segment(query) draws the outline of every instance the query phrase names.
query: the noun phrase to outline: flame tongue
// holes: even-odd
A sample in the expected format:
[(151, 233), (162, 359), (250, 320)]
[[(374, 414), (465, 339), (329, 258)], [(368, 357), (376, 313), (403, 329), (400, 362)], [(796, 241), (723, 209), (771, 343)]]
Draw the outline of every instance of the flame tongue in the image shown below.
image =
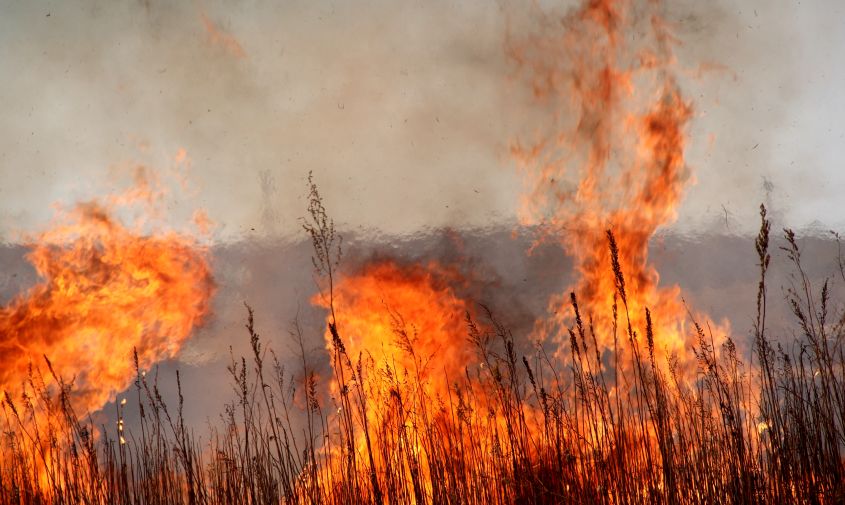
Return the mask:
[[(567, 16), (562, 24), (551, 25), (540, 35), (513, 45), (511, 55), (530, 80), (535, 100), (554, 111), (548, 129), (534, 145), (517, 145), (512, 149), (523, 170), (527, 190), (521, 215), (525, 223), (541, 222), (574, 260), (581, 278), (573, 289), (595, 317), (600, 346), (612, 345), (611, 322), (608, 315), (616, 289), (610, 265), (606, 229), (611, 229), (617, 237), (621, 270), (627, 279), (629, 313), (635, 328), (644, 328), (644, 307), (649, 307), (660, 317), (655, 329), (658, 353), (679, 350), (684, 342), (682, 325), (686, 315), (676, 288), (659, 289), (657, 271), (648, 264), (648, 241), (659, 227), (672, 221), (690, 176), (684, 162), (685, 127), (692, 115), (691, 106), (684, 100), (672, 75), (671, 37), (659, 15), (658, 2), (605, 1), (587, 2)], [(552, 321), (541, 321), (542, 332), (559, 333), (555, 328), (567, 325), (566, 316), (558, 308), (568, 300), (568, 295), (552, 298), (549, 308), (559, 315)]]
[(17, 393), (26, 379), (30, 363), (38, 364), (44, 355), (52, 361), (55, 371), (65, 380), (74, 380), (74, 404), (84, 411), (96, 410), (127, 385), (133, 375), (132, 352), (137, 349), (140, 367), (147, 367), (159, 360), (174, 356), (195, 327), (209, 311), (209, 301), (214, 289), (205, 250), (190, 237), (174, 233), (143, 235), (128, 229), (112, 218), (108, 207), (93, 202), (79, 205), (65, 216), (62, 223), (36, 238), (27, 257), (44, 280), (0, 310), (0, 389)]

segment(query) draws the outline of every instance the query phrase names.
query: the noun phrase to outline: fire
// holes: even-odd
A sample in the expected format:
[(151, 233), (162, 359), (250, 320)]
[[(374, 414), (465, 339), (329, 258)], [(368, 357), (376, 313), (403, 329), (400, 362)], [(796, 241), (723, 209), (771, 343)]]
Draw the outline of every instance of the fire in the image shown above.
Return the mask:
[[(458, 290), (467, 283), (459, 272), (435, 262), (405, 265), (389, 260), (380, 260), (367, 265), (361, 271), (343, 277), (334, 289), (334, 303), (338, 330), (343, 348), (341, 356), (330, 330), (326, 334), (326, 347), (334, 357), (335, 378), (330, 387), (342, 414), (343, 408), (359, 409), (368, 433), (354, 433), (355, 451), (362, 456), (368, 453), (366, 436), (387, 444), (397, 428), (405, 434), (405, 446), (415, 457), (424, 458), (431, 456), (421, 444), (423, 427), (435, 423), (449, 422), (444, 405), (450, 395), (450, 385), (461, 382), (467, 367), (478, 356), (467, 338), (466, 316), (472, 309), (471, 304), (459, 295)], [(391, 465), (384, 454), (375, 453), (375, 466)], [(328, 299), (317, 296), (313, 301), (328, 309)], [(333, 451), (332, 464), (336, 465), (344, 459)]]
[(31, 365), (42, 366), (46, 356), (61, 379), (74, 382), (72, 404), (82, 413), (98, 410), (118, 392), (126, 388), (134, 375), (133, 351), (137, 350), (140, 367), (146, 368), (159, 361), (176, 355), (193, 330), (207, 316), (214, 286), (205, 248), (189, 235), (172, 232), (142, 233), (140, 224), (136, 227), (125, 227), (114, 214), (127, 210), (131, 203), (149, 203), (156, 199), (158, 192), (140, 170), (136, 187), (122, 194), (81, 204), (59, 213), (52, 228), (31, 238), (27, 257), (43, 280), (0, 309), (0, 387), (16, 398), (23, 390)]
[[(658, 271), (648, 262), (649, 242), (659, 228), (672, 222), (692, 175), (684, 156), (693, 110), (672, 74), (674, 39), (659, 14), (660, 2), (591, 0), (570, 12), (562, 21), (549, 21), (539, 35), (509, 43), (509, 55), (527, 77), (535, 101), (551, 113), (536, 142), (514, 144), (512, 151), (524, 175), (526, 189), (520, 214), (522, 224), (542, 224), (543, 240), (556, 241), (573, 260), (578, 279), (574, 287), (548, 301), (550, 316), (539, 317), (536, 326), (541, 348), (556, 348), (555, 360), (547, 362), (552, 372), (572, 367), (575, 387), (560, 390), (549, 408), (549, 392), (535, 384), (528, 359), (523, 357), (524, 369), (516, 369), (512, 342), (505, 342), (512, 376), (526, 373), (534, 391), (514, 389), (512, 401), (503, 389), (495, 389), (503, 371), (499, 367), (484, 378), (492, 388), (474, 387), (469, 393), (469, 410), (486, 413), (485, 426), (472, 435), (483, 451), (520, 453), (528, 460), (543, 461), (545, 448), (525, 441), (533, 438), (564, 441), (579, 450), (604, 445), (605, 437), (650, 450), (658, 445), (657, 430), (651, 425), (624, 433), (603, 417), (578, 416), (579, 393), (598, 383), (599, 370), (578, 368), (566, 351), (581, 345), (594, 345), (597, 367), (604, 368), (603, 351), (615, 351), (620, 369), (607, 386), (607, 409), (641, 408), (636, 405), (621, 406), (610, 401), (627, 393), (616, 388), (648, 386), (649, 391), (637, 391), (648, 403), (665, 409), (662, 389), (650, 389), (660, 383), (658, 370), (646, 378), (639, 367), (638, 382), (626, 382), (634, 363), (618, 359), (628, 351), (639, 360), (648, 357), (663, 370), (672, 359), (682, 373), (693, 363), (689, 349), (695, 334), (686, 328), (687, 313), (678, 286), (660, 287)], [(346, 384), (333, 383), (333, 394), (343, 410), (357, 404), (342, 402), (358, 388), (359, 408), (364, 435), (395, 420), (394, 398), (441, 398), (450, 395), (450, 382), (466, 373), (479, 358), (466, 336), (468, 328), (461, 318), (469, 304), (455, 294), (467, 280), (434, 263), (403, 266), (383, 260), (341, 279), (333, 294), (339, 335), (326, 334), (336, 377)], [(548, 432), (550, 411), (568, 404), (576, 414), (569, 428), (578, 435)], [(400, 416), (399, 433), (425, 423), (416, 418), (432, 408), (422, 401)], [(576, 293), (586, 324), (569, 309), (571, 292)], [(356, 434), (357, 453), (365, 454), (371, 442)], [(502, 433), (507, 433), (510, 446), (499, 446)], [(576, 324), (583, 344), (569, 331)], [(373, 387), (366, 377), (377, 377), (381, 386)], [(486, 407), (498, 404), (505, 412)], [(384, 445), (396, 449), (395, 439)], [(595, 458), (607, 457), (596, 450)], [(334, 314), (327, 316), (330, 328)]]
[[(545, 238), (559, 242), (573, 260), (580, 279), (572, 289), (593, 314), (599, 345), (609, 348), (615, 345), (610, 310), (616, 299), (616, 280), (612, 271), (606, 230), (612, 230), (618, 244), (620, 268), (625, 277), (626, 299), (620, 301), (620, 332), (626, 329), (624, 301), (634, 329), (645, 333), (645, 308), (649, 308), (654, 315), (655, 354), (663, 356), (683, 350), (686, 342), (684, 323), (686, 315), (678, 287), (659, 288), (659, 274), (648, 261), (649, 241), (660, 227), (672, 222), (691, 176), (683, 155), (687, 140), (685, 129), (694, 112), (673, 77), (672, 36), (659, 14), (660, 2), (588, 1), (565, 17), (562, 23), (548, 24), (540, 35), (512, 44), (510, 54), (531, 85), (535, 101), (552, 112), (546, 131), (532, 144), (516, 143), (511, 149), (521, 168), (526, 188), (521, 214), (523, 224), (544, 224)], [(559, 315), (538, 325), (543, 336), (553, 335), (568, 326), (568, 312), (559, 310), (569, 299), (568, 293), (550, 299), (550, 310)]]
[[(438, 382), (445, 371), (451, 377), (459, 376), (474, 354), (466, 341), (465, 315), (469, 308), (468, 304), (456, 294), (455, 287), (464, 282), (458, 273), (433, 262), (426, 265), (403, 266), (389, 260), (382, 260), (367, 266), (360, 272), (343, 278), (336, 288), (335, 303), (338, 313), (338, 326), (347, 352), (354, 360), (363, 357), (379, 366), (388, 365), (397, 370), (414, 370), (423, 366), (419, 371), (423, 376)], [(329, 347), (332, 335), (327, 335)]]

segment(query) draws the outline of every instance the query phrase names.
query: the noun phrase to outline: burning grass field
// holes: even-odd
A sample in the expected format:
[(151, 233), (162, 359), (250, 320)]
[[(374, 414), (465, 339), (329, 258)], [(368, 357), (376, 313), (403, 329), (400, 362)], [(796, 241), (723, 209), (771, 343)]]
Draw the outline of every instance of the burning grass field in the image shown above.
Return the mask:
[[(215, 424), (193, 425), (186, 421), (182, 377), (176, 373), (177, 400), (167, 403), (159, 386), (156, 363), (178, 356), (183, 345), (209, 317), (216, 288), (206, 240), (211, 223), (201, 211), (194, 215), (194, 232), (161, 231), (149, 218), (122, 224), (127, 207), (140, 207), (147, 218), (161, 202), (163, 186), (154, 173), (139, 168), (133, 190), (62, 210), (51, 230), (31, 237), (29, 258), (42, 280), (0, 310), (0, 379), (3, 439), (0, 448), (0, 504), (461, 503), (842, 503), (845, 499), (845, 312), (834, 296), (836, 283), (845, 283), (845, 263), (840, 256), (828, 279), (817, 286), (806, 273), (796, 235), (786, 228), (781, 247), (794, 273), (784, 295), (794, 323), (785, 333), (770, 330), (770, 293), (772, 225), (763, 206), (755, 244), (759, 278), (750, 335), (741, 337), (685, 302), (679, 286), (665, 286), (649, 257), (649, 243), (661, 228), (672, 223), (692, 176), (684, 157), (695, 108), (682, 92), (684, 76), (671, 50), (677, 44), (660, 1), (591, 0), (574, 7), (562, 17), (541, 17), (535, 34), (506, 36), (506, 57), (537, 110), (535, 133), (508, 142), (525, 184), (518, 226), (540, 230), (533, 246), (553, 244), (572, 261), (573, 284), (550, 297), (530, 328), (510, 328), (507, 305), (488, 305), (472, 291), (479, 282), (469, 270), (433, 258), (413, 261), (387, 256), (346, 265), (339, 235), (311, 176), (303, 228), (311, 242), (316, 295), (308, 301), (325, 316), (318, 329), (296, 320), (292, 324), (293, 351), (280, 357), (256, 331), (256, 314), (247, 303), (242, 338), (250, 342), (248, 356), (232, 354), (228, 372), (235, 391)], [(96, 423), (94, 414), (129, 389), (114, 405), (114, 423)], [(308, 343), (316, 333), (326, 367), (315, 362)]]
[[(319, 377), (302, 346), (300, 369), (286, 371), (254, 330), (253, 311), (248, 308), (244, 338), (250, 338), (252, 355), (233, 359), (228, 370), (238, 393), (226, 406), (221, 427), (201, 434), (183, 421), (181, 386), (177, 405), (164, 403), (156, 379), (144, 373), (135, 354), (134, 401), (141, 415), (137, 431), (124, 430), (125, 399), (117, 404), (117, 427), (99, 427), (74, 411), (74, 387), (56, 375), (50, 361), (30, 369), (26, 394), (19, 399), (5, 396), (3, 457), (0, 461), (1, 503), (786, 503), (839, 503), (843, 498), (843, 441), (845, 421), (845, 361), (843, 357), (843, 313), (831, 313), (828, 285), (813, 286), (803, 273), (799, 248), (788, 229), (785, 239), (799, 284), (788, 294), (796, 325), (793, 343), (768, 335), (766, 324), (770, 224), (763, 212), (757, 247), (760, 278), (751, 357), (745, 364), (730, 337), (719, 343), (710, 329), (693, 322), (694, 343), (685, 356), (674, 355), (662, 363), (656, 358), (654, 323), (662, 315), (646, 311), (644, 328), (632, 327), (626, 274), (620, 267), (616, 239), (610, 231), (605, 237), (610, 260), (606, 270), (616, 286), (609, 335), (598, 335), (591, 313), (603, 309), (581, 306), (576, 293), (570, 294), (565, 359), (538, 344), (529, 354), (518, 354), (518, 338), (487, 309), (459, 298), (447, 269), (412, 267), (381, 261), (354, 277), (337, 276), (338, 246), (333, 228), (314, 191), (308, 228), (314, 241), (316, 265), (326, 286), (321, 300), (328, 312), (327, 350), (332, 360), (333, 377)], [(381, 287), (374, 299), (363, 283), (378, 283)], [(369, 352), (363, 339), (380, 344)], [(303, 334), (294, 332), (294, 341), (303, 346)], [(842, 262), (837, 276), (845, 279)]]

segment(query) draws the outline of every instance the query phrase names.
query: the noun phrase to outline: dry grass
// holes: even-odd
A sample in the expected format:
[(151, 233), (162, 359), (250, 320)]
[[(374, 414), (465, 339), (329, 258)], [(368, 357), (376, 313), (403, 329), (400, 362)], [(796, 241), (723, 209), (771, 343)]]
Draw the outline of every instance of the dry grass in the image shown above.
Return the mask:
[[(785, 350), (768, 334), (766, 324), (770, 226), (763, 209), (761, 229), (756, 243), (761, 271), (751, 364), (742, 362), (731, 339), (717, 347), (709, 331), (695, 324), (698, 342), (693, 350), (698, 367), (692, 380), (680, 376), (676, 365), (655, 362), (652, 327), (630, 328), (623, 272), (619, 270), (613, 234), (608, 233), (619, 304), (612, 307), (617, 323), (614, 349), (598, 349), (590, 322), (573, 293), (570, 362), (559, 363), (540, 349), (530, 356), (518, 356), (513, 335), (487, 310), (480, 319), (467, 315), (467, 334), (483, 364), (447, 381), (452, 386), (444, 398), (427, 395), (418, 370), (391, 370), (348, 355), (337, 327), (331, 323), (332, 357), (339, 394), (333, 402), (318, 393), (323, 387), (305, 355), (301, 328), (295, 326), (301, 369), (290, 375), (260, 341), (250, 308), (246, 327), (253, 351), (248, 358), (233, 359), (229, 369), (238, 393), (224, 410), (224, 425), (200, 438), (183, 423), (181, 385), (177, 407), (165, 405), (156, 384), (138, 370), (135, 387), (140, 429), (133, 433), (97, 426), (77, 416), (71, 405), (72, 387), (53, 374), (31, 370), (27, 398), (5, 398), (0, 466), (0, 504), (47, 503), (125, 504), (340, 503), (841, 503), (845, 498), (843, 451), (845, 447), (845, 317), (831, 313), (827, 282), (818, 291), (805, 275), (793, 232), (786, 230), (786, 251), (795, 269), (796, 286), (787, 294), (797, 325), (795, 341)], [(316, 246), (315, 264), (330, 293), (339, 254), (332, 226), (313, 187), (310, 219), (304, 223)], [(399, 328), (396, 338), (405, 352), (414, 353), (413, 343)], [(366, 415), (368, 405), (382, 405), (376, 417)]]

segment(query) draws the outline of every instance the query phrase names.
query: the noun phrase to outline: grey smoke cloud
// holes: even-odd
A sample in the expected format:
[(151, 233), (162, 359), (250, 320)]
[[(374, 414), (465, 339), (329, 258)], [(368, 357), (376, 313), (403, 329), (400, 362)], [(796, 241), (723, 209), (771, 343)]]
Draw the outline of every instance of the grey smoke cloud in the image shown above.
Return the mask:
[[(3, 36), (4, 117), (0, 121), (4, 232), (45, 222), (51, 201), (71, 201), (107, 191), (112, 183), (104, 180), (109, 167), (135, 161), (164, 166), (180, 147), (194, 160), (190, 181), (200, 192), (188, 205), (206, 207), (223, 237), (296, 231), (306, 172), (313, 170), (339, 218), (350, 226), (377, 226), (388, 233), (452, 222), (479, 222), (506, 212), (517, 179), (496, 160), (498, 145), (507, 140), (501, 112), (509, 107), (501, 89), (505, 67), (501, 57), (502, 18), (498, 10), (481, 8), (481, 3), (449, 8), (446, 3), (421, 6), (383, 2), (360, 4), (265, 3), (239, 4), (106, 3), (5, 5)], [(230, 35), (243, 50), (243, 58), (220, 40)], [(222, 35), (216, 37), (207, 30), (207, 20)]]
[[(88, 199), (121, 184), (127, 165), (168, 166), (177, 150), (184, 147), (193, 161), (188, 178), (197, 194), (173, 196), (171, 206), (175, 221), (202, 206), (218, 224), (217, 240), (294, 234), (302, 211), (305, 174), (312, 169), (339, 222), (347, 229), (399, 234), (446, 226), (478, 226), (513, 222), (521, 184), (507, 153), (508, 143), (518, 134), (531, 130), (533, 112), (503, 53), (504, 34), (531, 30), (532, 8), (508, 2), (264, 2), (1, 2), (0, 7), (0, 108), (0, 231), (8, 241), (16, 232), (44, 226), (53, 202)], [(839, 169), (845, 99), (837, 90), (845, 79), (843, 67), (834, 63), (845, 34), (840, 3), (831, 0), (773, 5), (762, 0), (705, 2), (674, 2), (666, 14), (684, 45), (677, 50), (686, 94), (697, 103), (688, 155), (697, 179), (681, 209), (675, 229), (691, 231), (717, 226), (731, 233), (753, 231), (757, 204), (766, 198), (763, 180), (771, 181), (770, 199), (785, 221), (799, 227), (816, 220), (838, 227), (842, 213), (838, 195), (845, 182)], [(722, 65), (699, 72), (699, 63)], [(542, 2), (552, 12), (566, 8)]]

